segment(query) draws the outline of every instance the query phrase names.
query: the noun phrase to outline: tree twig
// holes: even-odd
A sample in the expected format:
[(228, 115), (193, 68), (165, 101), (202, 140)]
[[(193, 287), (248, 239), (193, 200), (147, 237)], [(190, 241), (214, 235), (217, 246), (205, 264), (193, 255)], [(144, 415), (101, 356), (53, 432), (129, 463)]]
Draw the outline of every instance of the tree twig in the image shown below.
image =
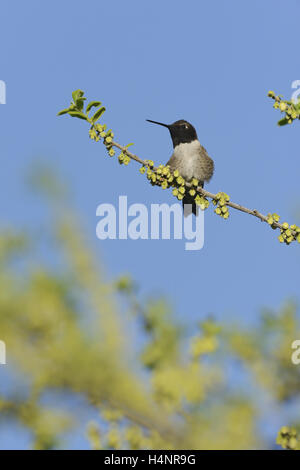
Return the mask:
[[(300, 228), (296, 224), (290, 225), (286, 222), (280, 224), (278, 214), (271, 214), (265, 215), (254, 209), (249, 209), (242, 205), (232, 202), (227, 194), (222, 192), (214, 194), (204, 189), (198, 185), (198, 181), (194, 179), (190, 182), (186, 182), (179, 174), (177, 170), (171, 173), (169, 167), (160, 166), (156, 169), (152, 161), (142, 159), (128, 150), (129, 145), (123, 146), (113, 140), (114, 135), (111, 130), (106, 131), (106, 124), (97, 123), (105, 110), (100, 101), (92, 101), (86, 107), (86, 111), (84, 111), (84, 92), (81, 90), (75, 90), (72, 94), (73, 100), (69, 108), (64, 109), (58, 113), (58, 115), (69, 114), (70, 116), (79, 118), (84, 120), (91, 124), (89, 135), (93, 140), (98, 141), (102, 139), (110, 156), (114, 155), (115, 151), (112, 147), (118, 148), (121, 152), (118, 162), (127, 164), (131, 159), (148, 169), (147, 175), (153, 184), (160, 185), (164, 189), (171, 186), (174, 188), (172, 194), (182, 201), (187, 187), (189, 191), (189, 194), (202, 209), (207, 208), (209, 204), (208, 197), (212, 200), (213, 204), (217, 206), (215, 212), (226, 220), (229, 216), (228, 207), (235, 209), (253, 216), (268, 224), (274, 229), (279, 229), (281, 233), (278, 238), (281, 243), (289, 244), (296, 239), (300, 244)], [(281, 111), (286, 111), (287, 117), (283, 120), (289, 122), (298, 116), (300, 120), (300, 101), (297, 105), (287, 102), (281, 102), (281, 98), (276, 96), (274, 92), (269, 92), (269, 96), (275, 100), (274, 107), (279, 107)], [(98, 109), (90, 118), (89, 114), (92, 108)]]
[[(269, 217), (261, 213), (255, 209), (250, 209), (237, 203), (231, 201), (227, 201), (226, 205), (232, 208), (256, 217), (262, 221), (268, 223), (268, 219)], [(147, 160), (144, 160), (139, 157), (131, 152), (125, 147), (112, 140), (111, 145), (117, 148), (123, 152), (123, 153), (128, 155), (131, 159), (144, 166), (147, 166), (148, 162)], [(216, 201), (217, 195), (218, 194), (214, 194), (206, 190), (200, 186), (197, 187), (197, 192), (204, 196), (209, 198)], [(272, 225), (277, 228), (281, 230), (285, 230), (284, 224), (274, 221)], [(297, 231), (291, 230), (292, 234), (295, 235), (297, 234)], [(186, 187), (191, 187), (191, 184), (186, 182)], [(154, 167), (153, 170), (157, 170)]]

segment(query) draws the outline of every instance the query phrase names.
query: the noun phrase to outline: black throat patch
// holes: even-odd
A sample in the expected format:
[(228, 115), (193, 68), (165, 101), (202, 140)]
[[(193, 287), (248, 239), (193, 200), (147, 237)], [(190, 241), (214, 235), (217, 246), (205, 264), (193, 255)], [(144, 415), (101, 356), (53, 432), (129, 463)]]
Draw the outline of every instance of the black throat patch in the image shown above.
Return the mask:
[(192, 124), (184, 120), (179, 120), (168, 126), (171, 136), (173, 142), (173, 146), (174, 148), (178, 145), (182, 143), (189, 143), (195, 140), (197, 140), (197, 134), (195, 129)]

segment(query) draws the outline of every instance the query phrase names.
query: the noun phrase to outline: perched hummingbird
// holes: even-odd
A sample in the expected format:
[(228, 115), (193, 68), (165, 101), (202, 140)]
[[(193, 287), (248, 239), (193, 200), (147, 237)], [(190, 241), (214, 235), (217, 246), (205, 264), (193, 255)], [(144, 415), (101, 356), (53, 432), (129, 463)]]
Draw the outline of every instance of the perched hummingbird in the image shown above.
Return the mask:
[[(199, 186), (203, 187), (204, 183), (210, 181), (214, 171), (214, 162), (208, 155), (206, 150), (199, 142), (196, 131), (192, 124), (184, 120), (179, 120), (171, 124), (166, 124), (150, 120), (146, 121), (157, 124), (168, 128), (172, 139), (174, 151), (171, 157), (167, 163), (172, 171), (178, 170), (181, 176), (189, 183), (195, 177), (199, 182)], [(194, 198), (189, 195), (185, 195), (182, 201), (183, 209), (186, 204), (191, 204), (193, 214), (197, 215), (197, 207), (194, 201)], [(184, 211), (184, 216), (187, 216), (192, 212), (186, 208)]]

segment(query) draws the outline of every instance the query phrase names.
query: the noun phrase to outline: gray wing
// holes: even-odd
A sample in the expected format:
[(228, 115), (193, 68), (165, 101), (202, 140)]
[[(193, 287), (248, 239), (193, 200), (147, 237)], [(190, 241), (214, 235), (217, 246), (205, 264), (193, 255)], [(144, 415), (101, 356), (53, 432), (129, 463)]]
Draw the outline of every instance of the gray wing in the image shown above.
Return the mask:
[(178, 163), (176, 158), (174, 154), (173, 153), (166, 165), (169, 166), (172, 171), (175, 171), (176, 170), (178, 165), (176, 164)]
[(206, 150), (202, 145), (201, 147), (201, 152), (200, 150), (202, 163), (201, 165), (202, 179), (205, 181), (209, 181), (213, 175), (214, 171), (214, 162), (211, 157), (210, 158)]

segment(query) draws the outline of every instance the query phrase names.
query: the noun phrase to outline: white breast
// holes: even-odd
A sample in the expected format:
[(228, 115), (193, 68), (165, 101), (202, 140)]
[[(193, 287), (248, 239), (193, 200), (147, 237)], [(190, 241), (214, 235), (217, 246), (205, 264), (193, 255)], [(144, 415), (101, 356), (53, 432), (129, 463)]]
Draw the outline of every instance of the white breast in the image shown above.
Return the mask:
[(190, 143), (182, 143), (176, 146), (174, 150), (174, 157), (181, 163), (177, 166), (180, 173), (186, 180), (190, 180), (194, 177), (195, 173), (195, 169), (198, 164), (199, 167), (199, 159), (201, 146), (199, 141), (197, 140)]

